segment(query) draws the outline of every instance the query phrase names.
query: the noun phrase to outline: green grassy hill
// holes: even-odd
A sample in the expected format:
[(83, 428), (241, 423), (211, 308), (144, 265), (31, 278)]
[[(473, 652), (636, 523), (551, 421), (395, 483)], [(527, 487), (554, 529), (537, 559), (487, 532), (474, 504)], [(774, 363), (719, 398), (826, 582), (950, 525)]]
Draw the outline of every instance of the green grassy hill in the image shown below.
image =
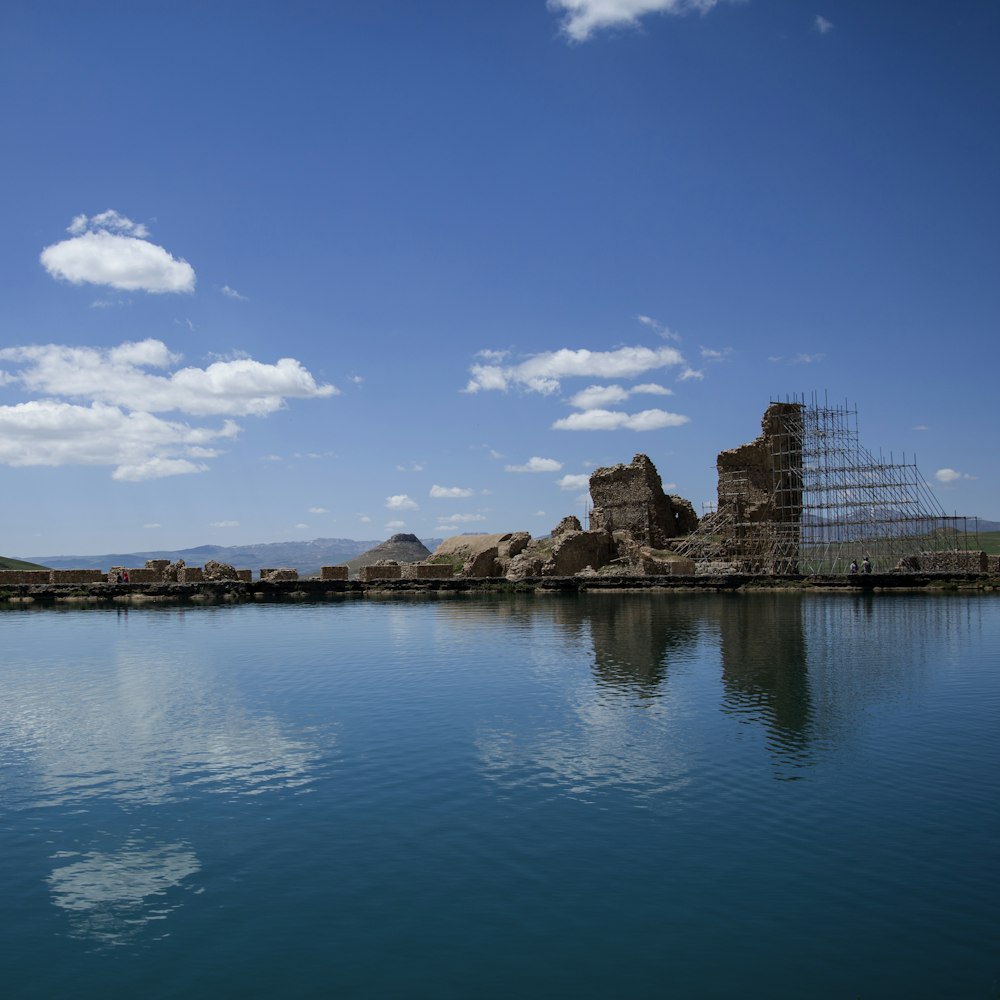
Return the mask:
[(984, 532), (978, 535), (978, 547), (987, 553), (993, 555), (1000, 555), (1000, 531)]
[(15, 559), (0, 556), (0, 570), (34, 570), (47, 569), (48, 567), (33, 563)]

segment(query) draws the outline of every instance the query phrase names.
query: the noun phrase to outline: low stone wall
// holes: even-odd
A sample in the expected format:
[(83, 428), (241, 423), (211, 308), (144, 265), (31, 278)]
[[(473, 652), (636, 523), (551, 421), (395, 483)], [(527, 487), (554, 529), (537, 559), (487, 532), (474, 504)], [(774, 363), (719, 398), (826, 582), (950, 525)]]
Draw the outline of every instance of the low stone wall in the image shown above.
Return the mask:
[(450, 579), (454, 573), (451, 565), (444, 563), (440, 564), (418, 563), (407, 563), (401, 565), (402, 579)]
[(345, 565), (336, 565), (334, 566), (322, 566), (320, 572), (320, 580), (348, 580), (349, 576), (349, 567)]
[(238, 580), (249, 583), (253, 581), (253, 574), (251, 569), (237, 569), (236, 572)]
[(94, 569), (67, 569), (65, 570), (51, 570), (49, 574), (50, 578), (48, 582), (55, 584), (92, 583), (105, 581), (105, 575), (102, 570)]
[(940, 551), (936, 552), (923, 552), (918, 555), (906, 557), (900, 561), (899, 568), (905, 571), (934, 572), (985, 573), (990, 571), (990, 561), (985, 551)]
[(183, 583), (202, 582), (205, 580), (203, 569), (199, 567), (189, 567), (185, 566), (178, 569), (178, 582)]
[(373, 565), (362, 567), (359, 572), (359, 578), (362, 582), (366, 582), (382, 580), (394, 580), (401, 579), (402, 575), (402, 567), (398, 564), (394, 565)]
[(48, 570), (4, 570), (0, 572), (0, 585), (5, 584), (46, 584), (51, 582), (50, 575), (52, 571)]

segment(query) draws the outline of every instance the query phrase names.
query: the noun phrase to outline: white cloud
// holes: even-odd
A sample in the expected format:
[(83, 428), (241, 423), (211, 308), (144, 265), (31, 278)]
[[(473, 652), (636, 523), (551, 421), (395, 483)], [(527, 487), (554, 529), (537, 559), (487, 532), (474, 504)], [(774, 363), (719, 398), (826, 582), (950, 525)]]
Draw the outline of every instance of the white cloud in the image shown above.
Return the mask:
[(197, 428), (184, 423), (167, 421), (146, 413), (127, 413), (117, 407), (98, 402), (86, 407), (53, 400), (41, 400), (0, 407), (0, 463), (12, 466), (115, 466), (113, 479), (134, 481), (205, 471), (207, 466), (190, 458), (198, 458), (206, 443), (218, 439), (231, 439), (239, 433), (238, 425), (227, 420), (221, 428)]
[(153, 522), (151, 523), (147, 523), (143, 524), (143, 529), (157, 529), (161, 527), (161, 523)]
[(77, 284), (89, 283), (129, 291), (144, 291), (152, 293), (193, 292), (196, 280), (194, 269), (185, 260), (175, 258), (164, 248), (146, 240), (147, 229), (111, 209), (88, 219), (85, 215), (76, 216), (68, 228), (71, 238), (48, 246), (41, 252), (40, 261), (50, 275)]
[(928, 425), (918, 424), (913, 427), (912, 430), (921, 432), (928, 431), (929, 429)]
[(574, 394), (568, 401), (571, 406), (582, 409), (591, 409), (603, 407), (616, 403), (625, 401), (629, 395), (629, 391), (616, 384), (606, 386), (592, 385)]
[(494, 350), (484, 349), (477, 352), (476, 356), (490, 361), (497, 362), (501, 361), (508, 356), (509, 352), (505, 350)]
[(332, 385), (318, 385), (312, 375), (295, 359), (284, 358), (272, 365), (245, 358), (216, 362), (203, 369), (190, 367), (180, 369), (167, 376), (152, 374), (142, 369), (171, 367), (181, 360), (160, 341), (150, 339), (109, 349), (65, 346), (53, 344), (0, 349), (0, 361), (16, 361), (26, 366), (14, 376), (26, 390), (50, 395), (101, 401), (144, 412), (179, 411), (194, 415), (262, 416), (283, 408), (286, 398), (319, 398), (339, 393)]
[(216, 528), (227, 529), (235, 528), (240, 526), (240, 522), (235, 520), (222, 520), (210, 524), (210, 527)]
[(664, 339), (680, 342), (682, 339), (680, 335), (658, 321), (654, 318), (644, 315), (638, 315), (636, 318), (641, 324), (655, 331)]
[(154, 416), (155, 411), (177, 411), (194, 416), (265, 415), (283, 406), (285, 397), (327, 396), (336, 390), (318, 384), (298, 362), (288, 358), (268, 366), (249, 359), (215, 363), (205, 369), (185, 368), (168, 375), (153, 374), (147, 369), (169, 369), (181, 360), (160, 341), (150, 339), (109, 348), (73, 347), (54, 345), (0, 348), (0, 361), (19, 363), (19, 370), (6, 372), (5, 383), (46, 397), (0, 408), (0, 463), (16, 466), (108, 465), (114, 467), (112, 479), (136, 481), (207, 471), (204, 461), (221, 455), (217, 442), (234, 438), (241, 430), (232, 420), (225, 420), (221, 427), (205, 427)]
[(408, 466), (401, 464), (397, 464), (395, 467), (397, 471), (406, 472), (414, 472), (418, 473), (424, 471), (424, 464), (417, 462), (415, 462)]
[(654, 349), (642, 346), (631, 346), (603, 352), (599, 351), (565, 349), (533, 355), (517, 365), (509, 366), (475, 364), (470, 369), (472, 376), (463, 391), (473, 393), (482, 390), (506, 390), (512, 386), (539, 393), (548, 394), (559, 391), (561, 378), (577, 377), (630, 378), (651, 370), (683, 364), (683, 358), (675, 348), (665, 347)]
[(444, 487), (436, 484), (431, 487), (429, 495), (434, 498), (462, 498), (469, 497), (474, 495), (474, 490), (460, 487)]
[(560, 478), (557, 483), (560, 489), (565, 490), (574, 490), (583, 489), (589, 487), (590, 476), (586, 474), (567, 474)]
[(704, 360), (709, 361), (716, 362), (728, 360), (735, 353), (731, 347), (727, 347), (723, 349), (715, 349), (702, 346), (700, 349), (700, 355)]
[(633, 395), (640, 394), (671, 395), (673, 391), (655, 383), (645, 383), (628, 389), (616, 384), (605, 386), (593, 385), (574, 394), (568, 401), (570, 405), (580, 409), (587, 409), (606, 408), (610, 405), (624, 401)]
[(686, 366), (679, 376), (677, 380), (681, 382), (693, 380), (697, 380), (700, 381), (704, 379), (704, 370), (696, 370)]
[(771, 363), (784, 363), (790, 365), (796, 365), (817, 363), (822, 361), (826, 358), (824, 353), (811, 353), (801, 352), (791, 358), (787, 359), (781, 355), (772, 355), (767, 358)]
[(718, 4), (718, 0), (547, 0), (548, 8), (562, 16), (560, 27), (564, 34), (573, 42), (584, 42), (599, 30), (622, 27), (634, 27), (642, 17), (652, 13), (683, 15), (693, 12), (705, 14)]
[(516, 473), (526, 473), (555, 472), (560, 471), (562, 467), (562, 463), (552, 459), (542, 458), (536, 456), (530, 458), (527, 463), (520, 465), (509, 465), (505, 466), (505, 471)]
[(227, 285), (223, 285), (220, 290), (222, 294), (230, 298), (241, 301), (247, 301), (247, 297), (231, 287)]
[(294, 529), (303, 530), (308, 529), (310, 525), (303, 523), (298, 523), (294, 525)]
[(960, 480), (975, 480), (977, 477), (949, 468), (941, 468), (934, 473), (935, 477), (941, 484), (948, 484)]
[(360, 514), (358, 516), (359, 521), (366, 524), (371, 522), (372, 519), (368, 515)]
[(320, 506), (316, 506), (308, 508), (308, 512), (314, 514), (327, 514), (331, 512), (327, 509)]
[(392, 510), (397, 510), (418, 509), (418, 504), (407, 495), (404, 494), (400, 495), (394, 495), (387, 498), (385, 503), (385, 507)]
[(485, 516), (481, 514), (463, 514), (459, 513), (448, 516), (438, 516), (438, 527), (446, 527), (457, 526), (463, 524), (481, 522), (486, 520)]
[(399, 520), (392, 520), (385, 523), (385, 527), (390, 530), (394, 530), (406, 527), (406, 522)]
[(834, 27), (833, 23), (821, 15), (817, 14), (814, 19), (814, 27), (819, 33), (824, 35), (831, 31)]
[(594, 409), (572, 414), (555, 422), (552, 429), (579, 431), (588, 430), (609, 430), (628, 429), (636, 431), (646, 431), (682, 425), (688, 422), (689, 417), (656, 409), (650, 409), (633, 414), (602, 409)]

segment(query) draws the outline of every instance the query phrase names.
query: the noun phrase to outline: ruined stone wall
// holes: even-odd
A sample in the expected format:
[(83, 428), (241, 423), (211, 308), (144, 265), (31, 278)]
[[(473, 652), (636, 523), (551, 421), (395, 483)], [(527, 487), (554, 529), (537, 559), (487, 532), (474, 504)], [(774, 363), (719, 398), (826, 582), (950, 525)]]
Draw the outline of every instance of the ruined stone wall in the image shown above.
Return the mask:
[(720, 520), (784, 522), (798, 523), (801, 519), (802, 499), (802, 405), (798, 403), (771, 403), (762, 419), (762, 434), (751, 443), (719, 453), (717, 460), (718, 484), (718, 512)]
[(906, 557), (900, 561), (900, 569), (907, 571), (975, 573), (989, 573), (990, 559), (984, 551), (962, 550), (964, 551), (948, 551), (922, 552), (918, 555)]
[(179, 583), (203, 582), (205, 578), (202, 568), (185, 566), (178, 569), (177, 574), (177, 578)]
[(106, 579), (103, 571), (96, 569), (68, 569), (64, 570), (51, 570), (49, 582), (53, 584), (78, 583), (89, 583), (102, 582)]
[(376, 564), (362, 567), (359, 571), (359, 579), (363, 582), (367, 582), (383, 580), (396, 580), (401, 579), (401, 566), (398, 564)]
[(669, 496), (664, 493), (659, 475), (651, 460), (645, 454), (636, 454), (629, 465), (622, 464), (595, 470), (590, 479), (590, 492), (594, 505), (590, 519), (590, 530), (605, 531), (623, 530), (636, 541), (656, 549), (663, 549), (669, 540), (690, 532), (697, 526), (697, 517), (690, 503), (682, 498)]
[(713, 521), (720, 536), (720, 554), (742, 573), (798, 573), (799, 537), (803, 498), (802, 403), (772, 403), (763, 415), (761, 435), (748, 444), (721, 452), (717, 459), (718, 485), (718, 506)]
[(0, 585), (5, 584), (47, 584), (51, 582), (50, 576), (51, 570), (2, 570), (0, 573)]
[(403, 579), (450, 579), (454, 574), (452, 566), (447, 564), (415, 563), (406, 563), (401, 566)]
[(320, 572), (320, 580), (348, 580), (349, 576), (349, 567), (345, 565), (337, 565), (335, 566), (322, 566)]

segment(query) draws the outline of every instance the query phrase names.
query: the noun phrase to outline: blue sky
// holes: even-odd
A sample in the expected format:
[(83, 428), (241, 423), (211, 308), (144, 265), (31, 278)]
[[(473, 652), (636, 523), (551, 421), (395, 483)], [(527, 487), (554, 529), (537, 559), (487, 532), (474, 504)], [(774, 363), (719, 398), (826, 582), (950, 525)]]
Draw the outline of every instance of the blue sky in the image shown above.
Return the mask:
[(992, 3), (825, 2), (809, 7), (796, 0), (567, 0), (194, 3), (7, 2), (0, 13), (6, 219), (0, 234), (0, 486), (6, 507), (0, 552), (10, 555), (105, 552), (327, 537), (445, 536), (465, 531), (548, 530), (566, 513), (583, 513), (589, 470), (648, 453), (668, 487), (696, 505), (715, 499), (715, 454), (754, 438), (769, 399), (813, 390), (857, 406), (863, 443), (916, 461), (946, 510), (1000, 520), (1000, 469), (997, 462), (1000, 176), (1000, 7)]

